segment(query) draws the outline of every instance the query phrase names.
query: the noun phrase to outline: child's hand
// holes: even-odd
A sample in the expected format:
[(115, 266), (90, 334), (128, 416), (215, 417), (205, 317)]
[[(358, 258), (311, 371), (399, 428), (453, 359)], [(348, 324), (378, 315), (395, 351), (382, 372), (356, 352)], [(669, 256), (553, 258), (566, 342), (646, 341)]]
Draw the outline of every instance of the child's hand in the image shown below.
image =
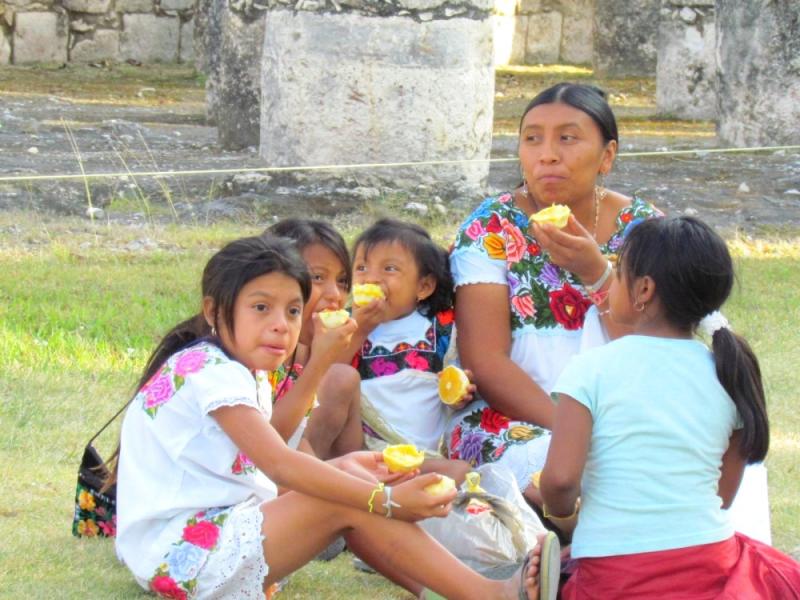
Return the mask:
[(416, 521), (431, 517), (443, 517), (447, 515), (457, 494), (455, 489), (445, 494), (435, 496), (425, 491), (424, 488), (441, 480), (442, 476), (436, 473), (429, 473), (417, 477), (393, 487), (392, 499), (401, 506), (393, 508), (393, 517), (408, 521)]
[(313, 313), (312, 317), (312, 321), (314, 329), (314, 335), (311, 344), (311, 356), (328, 359), (332, 363), (338, 354), (347, 347), (354, 333), (358, 328), (358, 324), (351, 318), (345, 323), (338, 327), (330, 329), (325, 326), (319, 317), (318, 313)]
[(329, 461), (338, 468), (358, 478), (373, 482), (382, 481), (391, 486), (414, 477), (419, 472), (403, 473), (391, 473), (383, 460), (382, 452), (364, 451), (357, 451)]
[[(468, 369), (463, 369), (463, 370), (470, 382), (464, 394), (457, 403), (446, 405), (454, 411), (459, 411), (469, 404), (474, 400), (474, 396), (477, 392), (477, 386), (473, 383), (474, 379), (474, 376), (472, 371)], [(441, 372), (437, 375), (441, 376)]]
[(374, 300), (367, 305), (359, 306), (352, 305), (352, 318), (357, 322), (359, 332), (365, 336), (371, 332), (380, 324), (388, 320), (385, 315), (387, 306), (384, 298)]

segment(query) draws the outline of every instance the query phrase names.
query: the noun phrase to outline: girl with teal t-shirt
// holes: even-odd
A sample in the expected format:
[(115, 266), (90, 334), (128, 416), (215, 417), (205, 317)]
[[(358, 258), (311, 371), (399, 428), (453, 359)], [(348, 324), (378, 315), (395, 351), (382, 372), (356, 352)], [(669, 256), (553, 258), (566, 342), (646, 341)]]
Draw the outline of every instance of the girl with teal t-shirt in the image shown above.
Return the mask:
[[(746, 341), (733, 332), (718, 311), (730, 294), (734, 279), (732, 260), (724, 242), (712, 229), (697, 219), (683, 217), (645, 221), (632, 230), (620, 250), (618, 271), (608, 291), (608, 309), (612, 320), (632, 327), (634, 333), (572, 358), (555, 387), (559, 399), (548, 457), (540, 479), (545, 515), (559, 522), (577, 518), (572, 547), (575, 568), (561, 596), (566, 600), (671, 597), (693, 600), (712, 598), (800, 598), (800, 564), (770, 547), (733, 530), (727, 510), (734, 499), (746, 464), (764, 460), (769, 444), (769, 429), (759, 363)], [(712, 350), (692, 337), (699, 326), (712, 336)]]

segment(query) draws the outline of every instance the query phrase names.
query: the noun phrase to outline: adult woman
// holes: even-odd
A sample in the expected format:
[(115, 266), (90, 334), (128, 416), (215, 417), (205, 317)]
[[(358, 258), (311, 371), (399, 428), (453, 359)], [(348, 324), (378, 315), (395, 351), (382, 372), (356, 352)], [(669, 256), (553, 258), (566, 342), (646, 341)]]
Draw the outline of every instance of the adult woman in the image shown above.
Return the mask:
[[(615, 118), (601, 91), (586, 85), (558, 84), (539, 94), (526, 108), (520, 123), (519, 156), (524, 183), (514, 191), (485, 200), (460, 228), (450, 260), (456, 285), (456, 319), (461, 363), (472, 371), (483, 401), (474, 402), (452, 418), (446, 437), (450, 457), (477, 463), (498, 462), (510, 467), (528, 497), (535, 500), (536, 490), (529, 487), (530, 476), (543, 467), (555, 408), (548, 394), (568, 358), (585, 348), (602, 344), (623, 333), (605, 315), (607, 288), (610, 284), (613, 256), (628, 230), (638, 222), (661, 214), (648, 203), (601, 187), (597, 182), (611, 170), (619, 144)], [(529, 215), (555, 203), (568, 206), (573, 214), (562, 231), (550, 225), (529, 225)]]

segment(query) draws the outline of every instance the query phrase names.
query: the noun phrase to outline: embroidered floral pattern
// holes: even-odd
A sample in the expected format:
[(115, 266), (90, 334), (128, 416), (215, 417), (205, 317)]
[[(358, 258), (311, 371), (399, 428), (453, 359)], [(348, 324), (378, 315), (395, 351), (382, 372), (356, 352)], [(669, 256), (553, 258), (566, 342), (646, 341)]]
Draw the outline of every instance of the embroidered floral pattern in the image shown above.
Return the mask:
[(196, 589), (198, 574), (207, 561), (209, 554), (215, 550), (221, 528), (231, 509), (213, 509), (208, 511), (198, 513), (188, 521), (182, 532), (181, 539), (173, 545), (149, 582), (149, 589), (159, 597), (182, 600), (192, 597)]
[(231, 472), (235, 475), (251, 474), (255, 472), (256, 468), (254, 464), (248, 456), (240, 451), (237, 455), (231, 468)]
[(143, 409), (151, 418), (155, 418), (159, 408), (171, 399), (184, 384), (190, 375), (200, 371), (208, 364), (218, 364), (224, 362), (224, 356), (218, 348), (209, 344), (196, 344), (171, 356), (157, 372), (140, 388), (134, 401), (136, 403), (141, 403)]
[(437, 314), (425, 334), (425, 339), (413, 345), (403, 342), (390, 349), (383, 346), (373, 346), (369, 340), (365, 341), (360, 352), (353, 360), (353, 365), (359, 372), (363, 380), (392, 375), (404, 369), (413, 369), (421, 371), (437, 373), (442, 370), (445, 355), (448, 350), (454, 321), (454, 313), (452, 309), (448, 309)]
[[(582, 329), (586, 311), (591, 305), (580, 280), (572, 274), (549, 262), (549, 255), (543, 251), (528, 229), (528, 216), (515, 205), (511, 194), (506, 193), (494, 198), (489, 198), (476, 209), (459, 231), (453, 251), (474, 250), (496, 260), (505, 260), (510, 299), (512, 331), (528, 326), (539, 328), (561, 327), (568, 330)], [(630, 206), (623, 208), (616, 217), (616, 230), (607, 244), (600, 246), (604, 255), (611, 256), (615, 254), (632, 227), (646, 219), (663, 215), (656, 208), (636, 197)]]
[(76, 489), (76, 501), (73, 519), (73, 535), (81, 537), (114, 537), (116, 533), (116, 516), (114, 512), (114, 502), (112, 498), (86, 487), (79, 482)]
[(482, 407), (468, 414), (451, 432), (447, 445), (449, 459), (460, 459), (477, 466), (498, 460), (511, 445), (523, 444), (544, 434), (544, 429), (527, 423), (512, 421), (503, 414), (488, 407)]

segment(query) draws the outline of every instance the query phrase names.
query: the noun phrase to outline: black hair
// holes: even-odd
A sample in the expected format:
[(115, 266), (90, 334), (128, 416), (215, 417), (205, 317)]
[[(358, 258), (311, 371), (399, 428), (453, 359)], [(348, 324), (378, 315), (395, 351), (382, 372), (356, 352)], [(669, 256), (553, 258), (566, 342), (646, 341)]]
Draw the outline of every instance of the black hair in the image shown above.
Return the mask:
[(520, 133), (524, 119), (528, 112), (537, 106), (544, 104), (559, 103), (566, 104), (583, 112), (589, 116), (599, 128), (605, 144), (613, 140), (619, 143), (618, 129), (615, 117), (607, 101), (605, 92), (597, 87), (583, 84), (565, 83), (559, 83), (539, 93), (526, 107), (520, 120)]
[[(309, 299), (311, 287), (308, 271), (293, 242), (280, 237), (263, 235), (240, 239), (230, 242), (210, 258), (204, 269), (201, 281), (201, 298), (212, 298), (214, 306), (213, 327), (219, 330), (220, 320), (234, 338), (234, 314), (235, 303), (243, 287), (257, 277), (272, 273), (282, 273), (299, 283), (304, 303)], [(224, 350), (220, 340), (214, 337), (202, 311), (173, 327), (162, 339), (151, 354), (136, 387), (137, 391), (156, 373), (171, 355), (197, 341), (207, 337)], [(116, 481), (118, 469), (119, 444), (107, 463), (114, 465), (102, 489), (109, 489)]]
[[(655, 292), (664, 311), (665, 320), (682, 331), (694, 332), (702, 318), (719, 309), (730, 295), (735, 280), (733, 262), (725, 242), (710, 226), (695, 218), (682, 216), (673, 218), (653, 219), (638, 224), (630, 231), (619, 252), (619, 266), (630, 284), (639, 277), (648, 276), (655, 282)], [(769, 429), (763, 384), (758, 360), (747, 342), (728, 328), (720, 328), (712, 334), (712, 348), (718, 379), (732, 399), (743, 422), (740, 452), (749, 464), (763, 460), (769, 448)]]
[(344, 266), (346, 278), (346, 289), (349, 290), (352, 284), (352, 268), (348, 249), (344, 239), (333, 227), (324, 221), (304, 218), (288, 218), (282, 220), (266, 229), (263, 235), (274, 235), (292, 239), (301, 253), (308, 247), (314, 244), (319, 244), (331, 251)]
[(434, 292), (420, 303), (420, 312), (430, 317), (453, 306), (454, 296), (454, 283), (450, 270), (448, 253), (433, 241), (428, 232), (419, 225), (388, 218), (384, 218), (377, 221), (359, 235), (353, 246), (353, 256), (359, 247), (363, 246), (365, 257), (376, 244), (398, 242), (413, 255), (420, 277), (432, 276), (436, 284)]

